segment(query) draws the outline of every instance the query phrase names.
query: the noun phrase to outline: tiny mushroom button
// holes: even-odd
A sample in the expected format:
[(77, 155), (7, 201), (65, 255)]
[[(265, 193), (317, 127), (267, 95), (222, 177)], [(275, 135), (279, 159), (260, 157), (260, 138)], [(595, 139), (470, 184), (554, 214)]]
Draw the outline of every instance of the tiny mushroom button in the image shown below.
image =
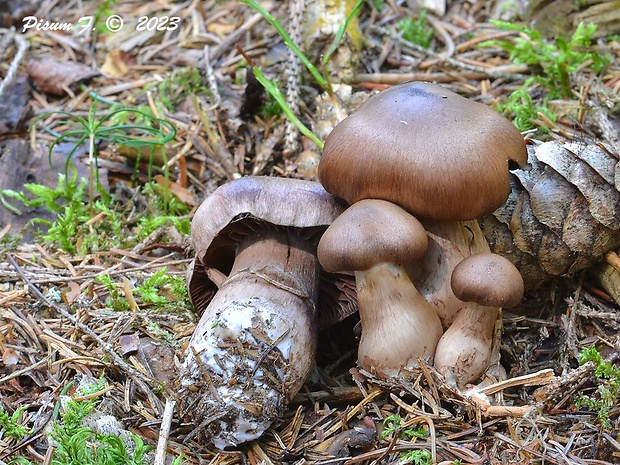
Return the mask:
[(448, 382), (459, 385), (464, 380), (475, 380), (487, 369), (491, 355), (488, 339), (494, 328), (496, 319), (495, 313), (498, 307), (512, 307), (517, 305), (523, 297), (524, 285), (522, 277), (513, 264), (504, 257), (491, 253), (478, 253), (466, 257), (455, 266), (452, 272), (451, 286), (455, 296), (465, 302), (456, 322), (451, 325), (442, 338), (436, 351), (435, 366), (447, 378)]

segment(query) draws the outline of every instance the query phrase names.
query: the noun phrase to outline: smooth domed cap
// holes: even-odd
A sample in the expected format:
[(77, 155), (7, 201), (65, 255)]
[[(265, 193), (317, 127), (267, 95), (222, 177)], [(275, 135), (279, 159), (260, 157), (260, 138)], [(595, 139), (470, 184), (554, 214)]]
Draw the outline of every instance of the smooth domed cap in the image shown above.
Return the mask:
[[(346, 208), (341, 201), (329, 193), (317, 182), (287, 178), (248, 176), (223, 184), (207, 197), (195, 212), (191, 225), (191, 235), (196, 256), (187, 273), (189, 292), (193, 303), (199, 313), (205, 309), (219, 287), (217, 283), (228, 276), (235, 259), (237, 245), (248, 235), (267, 227), (283, 227), (316, 243), (323, 232)], [(354, 295), (355, 284), (352, 277), (341, 274), (322, 274), (319, 301), (324, 310), (319, 316), (322, 325), (326, 326), (356, 311)]]
[(524, 285), (522, 276), (513, 264), (505, 258), (499, 255), (491, 253), (479, 253), (467, 257), (457, 264), (453, 270), (451, 278), (451, 286), (456, 298), (466, 302), (474, 302), (482, 305), (496, 307), (513, 307), (519, 304), (523, 297)]
[(522, 165), (527, 162), (527, 149), (523, 138), (513, 124), (487, 105), (469, 100), (438, 85), (427, 83), (405, 83), (373, 95), (352, 114), (339, 123), (326, 140), (323, 155), (319, 165), (318, 177), (326, 190), (352, 204), (362, 199), (371, 198), (387, 200), (397, 204), (414, 214), (438, 220), (462, 220), (473, 219), (493, 212), (503, 204), (510, 193), (509, 174), (509, 161)]
[(417, 219), (395, 204), (381, 200), (363, 200), (354, 204), (338, 217), (325, 232), (319, 242), (317, 253), (321, 265), (325, 270), (333, 272), (342, 271), (364, 271), (379, 263), (392, 263), (405, 264), (420, 258), (424, 255), (428, 245), (428, 239), (425, 229)]

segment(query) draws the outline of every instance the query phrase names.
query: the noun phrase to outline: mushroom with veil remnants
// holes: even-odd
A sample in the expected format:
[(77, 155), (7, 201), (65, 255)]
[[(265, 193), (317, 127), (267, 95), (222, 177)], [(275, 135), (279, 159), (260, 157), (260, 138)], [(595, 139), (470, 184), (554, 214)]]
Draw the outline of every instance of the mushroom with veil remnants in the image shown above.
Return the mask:
[(192, 222), (192, 238), (196, 255), (188, 271), (188, 287), (191, 298), (201, 318), (195, 329), (182, 362), (180, 379), (182, 418), (193, 427), (190, 436), (199, 434), (218, 448), (225, 449), (259, 437), (284, 410), (287, 404), (302, 386), (313, 365), (319, 327), (356, 311), (352, 277), (345, 274), (328, 274), (321, 271), (316, 255), (317, 242), (327, 227), (344, 209), (340, 202), (315, 182), (291, 179), (248, 176), (221, 186), (200, 205)]

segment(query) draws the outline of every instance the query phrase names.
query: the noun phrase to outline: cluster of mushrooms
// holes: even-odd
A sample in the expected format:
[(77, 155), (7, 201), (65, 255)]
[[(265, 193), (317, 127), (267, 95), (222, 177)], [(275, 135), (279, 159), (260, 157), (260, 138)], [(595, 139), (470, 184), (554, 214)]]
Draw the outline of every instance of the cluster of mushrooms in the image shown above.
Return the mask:
[(456, 387), (476, 381), (488, 368), (494, 351), (494, 335), (501, 307), (512, 307), (522, 300), (523, 282), (518, 270), (506, 259), (492, 253), (475, 219), (501, 207), (510, 193), (509, 168), (527, 163), (527, 150), (519, 130), (491, 108), (429, 83), (404, 83), (374, 95), (338, 125), (327, 138), (318, 173), (320, 183), (304, 180), (247, 176), (219, 187), (197, 210), (191, 227), (196, 256), (188, 273), (188, 287), (194, 306), (202, 315), (185, 353), (180, 378), (184, 415), (192, 421), (196, 432), (222, 450), (259, 437), (282, 412), (302, 385), (313, 367), (319, 329), (358, 310), (362, 329), (358, 352), (358, 366), (377, 377), (388, 379), (396, 377), (410, 378), (421, 361), (433, 365)]

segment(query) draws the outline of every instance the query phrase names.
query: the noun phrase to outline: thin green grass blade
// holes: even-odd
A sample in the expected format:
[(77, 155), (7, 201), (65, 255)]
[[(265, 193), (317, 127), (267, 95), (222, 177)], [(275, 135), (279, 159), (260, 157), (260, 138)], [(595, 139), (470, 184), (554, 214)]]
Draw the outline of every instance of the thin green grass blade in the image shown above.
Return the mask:
[(241, 2), (249, 6), (263, 16), (276, 30), (283, 40), (286, 46), (296, 54), (314, 78), (318, 84), (326, 90), (330, 88), (329, 83), (309, 59), (305, 55), (297, 45), (291, 38), (277, 18), (272, 15), (254, 0), (241, 0)]
[(351, 21), (358, 15), (361, 8), (365, 0), (358, 0), (357, 2), (351, 11), (347, 16), (343, 24), (339, 28), (334, 38), (333, 42), (328, 49), (322, 59), (325, 68), (327, 66), (331, 57), (340, 45), (343, 38), (346, 32)]
[(324, 144), (317, 136), (300, 121), (287, 104), (285, 98), (276, 86), (264, 76), (262, 72), (257, 67), (253, 67), (253, 72), (256, 78), (276, 101), (279, 104), (289, 120), (307, 137), (314, 142), (320, 150), (323, 150)]

